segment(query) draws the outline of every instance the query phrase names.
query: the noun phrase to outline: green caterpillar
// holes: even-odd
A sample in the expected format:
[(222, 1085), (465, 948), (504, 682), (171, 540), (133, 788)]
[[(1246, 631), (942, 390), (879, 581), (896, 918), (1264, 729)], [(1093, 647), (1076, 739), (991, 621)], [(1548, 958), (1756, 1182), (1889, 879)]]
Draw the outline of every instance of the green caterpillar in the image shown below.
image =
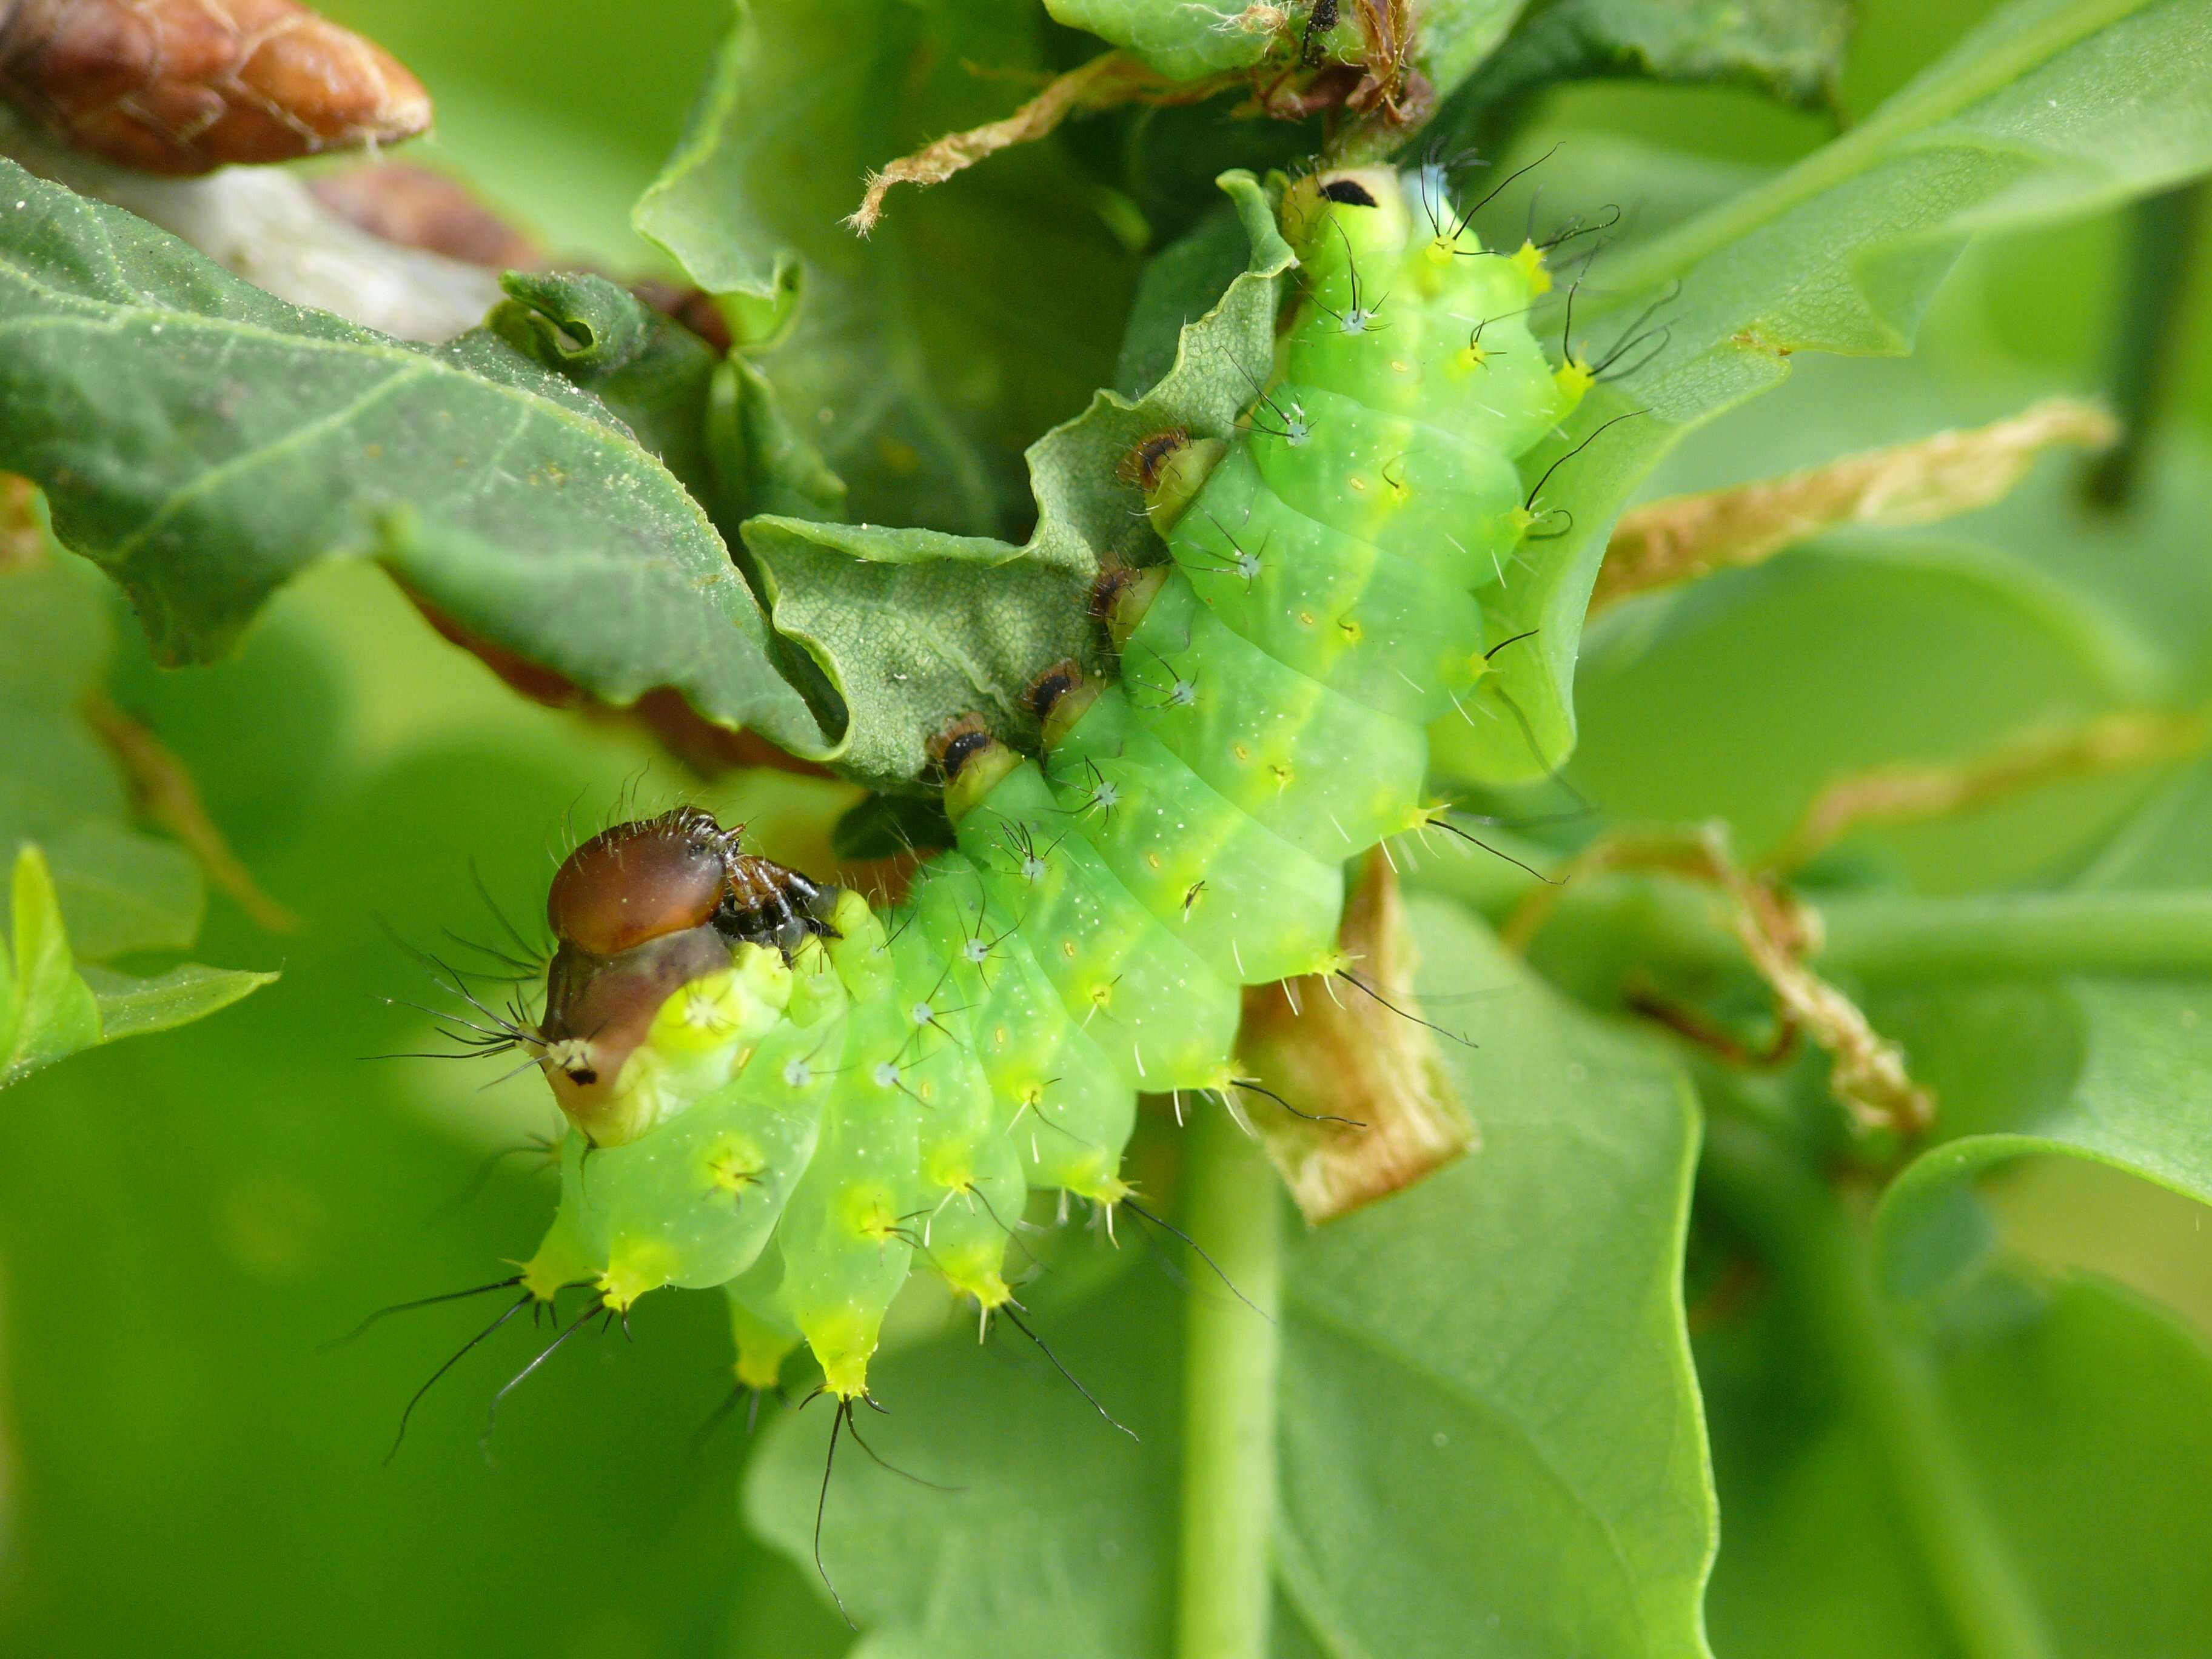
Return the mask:
[(1492, 255), (1443, 204), (1438, 171), (1322, 173), (1287, 191), (1281, 216), (1303, 270), (1305, 295), (1235, 444), (1160, 434), (1133, 458), (1170, 561), (1103, 580), (1098, 609), (1123, 666), (1119, 684), (1089, 684), (1066, 664), (1037, 680), (1042, 759), (1018, 756), (971, 718), (939, 739), (957, 846), (923, 866), (903, 906), (884, 910), (737, 850), (734, 836), (696, 811), (616, 828), (580, 848), (556, 878), (548, 911), (559, 945), (534, 1043), (570, 1121), (559, 1213), (521, 1281), (538, 1298), (582, 1281), (617, 1310), (661, 1285), (725, 1288), (744, 1383), (766, 1388), (803, 1340), (841, 1400), (863, 1395), (884, 1313), (917, 1258), (988, 1312), (1007, 1301), (1003, 1253), (1028, 1188), (1057, 1188), (1110, 1207), (1130, 1193), (1118, 1171), (1139, 1091), (1231, 1090), (1242, 986), (1338, 970), (1345, 860), (1437, 816), (1424, 797), (1427, 727), (1486, 673), (1489, 641), (1473, 591), (1530, 531), (1515, 459), (1553, 429), (1592, 383), (1579, 361), (1552, 366), (1524, 319), (1549, 283), (1539, 249)]

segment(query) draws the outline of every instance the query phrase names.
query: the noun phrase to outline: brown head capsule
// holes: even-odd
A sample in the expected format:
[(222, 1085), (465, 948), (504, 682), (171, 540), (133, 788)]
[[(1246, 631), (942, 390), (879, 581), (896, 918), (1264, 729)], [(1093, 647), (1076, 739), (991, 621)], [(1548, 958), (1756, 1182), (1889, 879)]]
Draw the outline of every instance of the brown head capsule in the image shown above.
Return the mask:
[(428, 128), (431, 101), (418, 81), (387, 52), (291, 0), (0, 0), (0, 93), (76, 146), (122, 165), (155, 173), (191, 176), (228, 164), (280, 161), (324, 151), (397, 142)]
[(730, 967), (736, 947), (746, 942), (792, 953), (811, 935), (836, 937), (830, 921), (837, 896), (801, 873), (741, 851), (742, 825), (724, 829), (708, 812), (684, 807), (654, 818), (617, 825), (580, 845), (559, 868), (549, 891), (546, 916), (558, 945), (548, 971), (545, 1010), (539, 1029), (545, 1069), (563, 1110), (597, 1141), (606, 1145), (650, 1125), (630, 1126), (613, 1091), (624, 1063), (649, 1032), (654, 1015), (667, 998), (692, 981)]
[(598, 957), (617, 956), (649, 939), (708, 923), (721, 902), (738, 830), (726, 832), (704, 814), (672, 814), (654, 820), (617, 825), (581, 844), (560, 867), (548, 892), (547, 921), (556, 939)]

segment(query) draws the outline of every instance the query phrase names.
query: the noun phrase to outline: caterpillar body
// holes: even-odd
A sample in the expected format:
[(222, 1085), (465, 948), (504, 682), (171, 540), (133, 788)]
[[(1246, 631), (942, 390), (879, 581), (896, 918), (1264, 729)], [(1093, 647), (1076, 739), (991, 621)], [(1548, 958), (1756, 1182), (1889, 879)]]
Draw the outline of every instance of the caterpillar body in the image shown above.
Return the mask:
[(1242, 987), (1337, 969), (1346, 860), (1435, 817), (1424, 795), (1427, 727), (1486, 673), (1489, 641), (1474, 592), (1534, 523), (1514, 462), (1577, 405), (1591, 374), (1572, 357), (1554, 368), (1524, 319), (1548, 282), (1537, 249), (1492, 254), (1444, 203), (1437, 169), (1319, 174), (1285, 193), (1283, 226), (1304, 270), (1304, 297), (1234, 444), (1161, 436), (1135, 459), (1170, 559), (1102, 580), (1098, 607), (1123, 669), (1118, 683), (1088, 683), (1066, 665), (1037, 681), (1042, 756), (1020, 756), (972, 720), (940, 740), (957, 846), (923, 865), (903, 905), (883, 908), (737, 852), (733, 839), (698, 812), (617, 827), (577, 851), (556, 878), (548, 911), (560, 948), (550, 974), (541, 1061), (569, 1119), (559, 1212), (522, 1281), (540, 1297), (581, 1281), (617, 1309), (662, 1285), (726, 1289), (744, 1382), (765, 1388), (803, 1341), (840, 1398), (862, 1395), (884, 1310), (918, 1260), (988, 1311), (1007, 1300), (1004, 1251), (1030, 1188), (1054, 1188), (1111, 1206), (1130, 1193), (1118, 1170), (1139, 1091), (1232, 1090)]

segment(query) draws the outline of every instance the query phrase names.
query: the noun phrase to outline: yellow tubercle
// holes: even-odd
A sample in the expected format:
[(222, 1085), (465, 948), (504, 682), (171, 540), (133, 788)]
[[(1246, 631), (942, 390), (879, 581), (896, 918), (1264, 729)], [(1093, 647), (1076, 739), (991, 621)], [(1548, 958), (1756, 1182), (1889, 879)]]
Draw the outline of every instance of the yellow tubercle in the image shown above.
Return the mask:
[(1553, 287), (1553, 279), (1545, 262), (1545, 252), (1529, 240), (1524, 240), (1522, 246), (1508, 261), (1522, 272), (1527, 283), (1528, 297), (1533, 301), (1549, 292)]
[[(1312, 976), (1330, 977), (1353, 968), (1360, 957), (1333, 947), (1306, 972)], [(1425, 817), (1420, 820), (1425, 823), (1428, 820)]]
[(551, 1303), (559, 1290), (575, 1284), (590, 1282), (599, 1272), (598, 1265), (574, 1234), (565, 1207), (560, 1210), (534, 1255), (520, 1266), (520, 1283), (524, 1291), (541, 1302)]
[(669, 1283), (672, 1276), (667, 1252), (658, 1245), (625, 1239), (617, 1241), (611, 1249), (608, 1267), (598, 1278), (597, 1287), (605, 1305), (617, 1311), (625, 1311), (644, 1294)]
[(1103, 1174), (1082, 1179), (1079, 1184), (1070, 1182), (1066, 1188), (1078, 1196), (1097, 1202), (1111, 1209), (1133, 1193), (1134, 1188), (1121, 1178), (1118, 1172), (1110, 1170)]
[(851, 1400), (866, 1395), (866, 1368), (872, 1352), (872, 1345), (868, 1350), (844, 1353), (823, 1360), (825, 1390), (842, 1400)]
[(957, 1293), (974, 1297), (984, 1311), (993, 1310), (1011, 1300), (1011, 1291), (994, 1266), (969, 1267), (956, 1262), (941, 1265), (940, 1271), (947, 1285)]
[(1595, 382), (1595, 374), (1579, 357), (1571, 356), (1554, 371), (1553, 379), (1563, 404), (1560, 412), (1561, 416), (1572, 411)]

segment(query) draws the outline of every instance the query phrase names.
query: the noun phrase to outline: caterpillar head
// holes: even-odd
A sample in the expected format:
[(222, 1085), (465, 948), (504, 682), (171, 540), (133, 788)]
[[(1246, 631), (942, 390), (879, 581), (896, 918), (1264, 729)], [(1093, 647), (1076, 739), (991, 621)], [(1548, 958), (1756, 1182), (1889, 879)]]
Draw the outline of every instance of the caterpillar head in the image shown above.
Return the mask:
[(1398, 174), (1388, 167), (1322, 170), (1300, 178), (1287, 191), (1280, 214), (1284, 234), (1310, 274), (1316, 252), (1330, 263), (1364, 264), (1371, 257), (1376, 272), (1385, 270), (1411, 239), (1411, 216)]
[(672, 1109), (665, 1091), (646, 1085), (663, 1007), (691, 986), (729, 973), (749, 945), (787, 959), (812, 936), (836, 936), (829, 921), (838, 896), (799, 872), (741, 852), (742, 825), (724, 829), (709, 813), (686, 807), (652, 819), (616, 825), (580, 845), (560, 867), (549, 890), (546, 915), (557, 945), (547, 976), (541, 1066), (566, 1116), (597, 1146), (620, 1145), (645, 1133)]

